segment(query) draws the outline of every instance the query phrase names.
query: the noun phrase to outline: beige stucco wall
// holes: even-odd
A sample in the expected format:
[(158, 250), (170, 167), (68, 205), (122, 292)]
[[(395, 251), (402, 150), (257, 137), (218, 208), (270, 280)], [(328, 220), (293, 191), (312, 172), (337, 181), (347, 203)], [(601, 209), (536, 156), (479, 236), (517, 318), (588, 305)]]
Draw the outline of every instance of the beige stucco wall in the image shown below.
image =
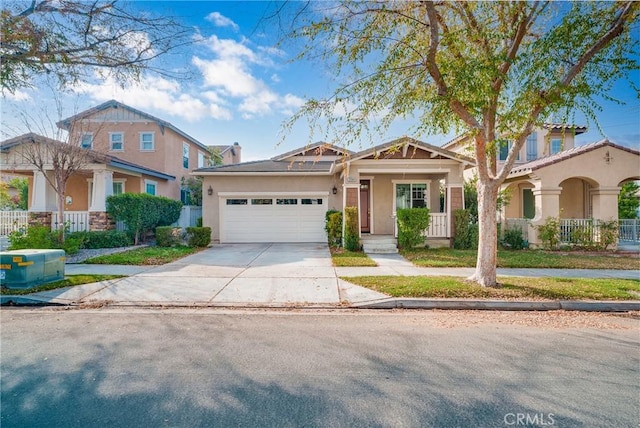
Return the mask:
[[(220, 192), (301, 192), (316, 191), (329, 193), (328, 199), (327, 210), (331, 209), (342, 210), (342, 188), (336, 181), (336, 176), (306, 176), (302, 175), (290, 176), (239, 176), (205, 176), (203, 182), (203, 226), (212, 227), (212, 239), (218, 242), (220, 237), (219, 210)], [(332, 189), (335, 184), (338, 190), (338, 195), (332, 195)], [(210, 185), (214, 190), (210, 197), (206, 192)]]
[(560, 218), (585, 218), (584, 205), (585, 205), (584, 194), (584, 181), (578, 178), (571, 178), (560, 183), (560, 187), (562, 187), (560, 198)]

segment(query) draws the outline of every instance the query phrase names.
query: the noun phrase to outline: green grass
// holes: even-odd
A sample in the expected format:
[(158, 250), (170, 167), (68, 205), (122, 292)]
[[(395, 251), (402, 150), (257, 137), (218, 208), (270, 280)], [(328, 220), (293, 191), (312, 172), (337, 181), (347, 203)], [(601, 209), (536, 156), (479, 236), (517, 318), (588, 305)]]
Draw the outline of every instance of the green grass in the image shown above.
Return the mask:
[(622, 279), (545, 278), (502, 277), (497, 278), (502, 288), (491, 288), (474, 285), (462, 278), (456, 277), (441, 277), (419, 276), (414, 277), (400, 276), (363, 276), (341, 278), (349, 282), (388, 294), (393, 297), (466, 298), (497, 299), (514, 299), (605, 300), (640, 300), (640, 295), (632, 292), (640, 293), (640, 280)]
[(35, 287), (27, 289), (10, 289), (3, 287), (0, 290), (0, 294), (7, 295), (25, 295), (38, 292), (52, 290), (60, 288), (67, 287), (96, 282), (121, 278), (125, 276), (121, 275), (91, 275), (84, 274), (80, 275), (70, 275), (65, 277), (65, 279), (45, 284)]
[(83, 263), (90, 264), (104, 264), (127, 265), (162, 265), (179, 259), (202, 250), (202, 248), (195, 248), (183, 246), (175, 247), (147, 247), (114, 254), (95, 257), (87, 260)]
[[(601, 253), (589, 255), (581, 254), (574, 254), (567, 252), (553, 252), (537, 250), (522, 250), (518, 251), (500, 250), (498, 254), (497, 266), (503, 268), (552, 268), (575, 269), (609, 269), (632, 270), (640, 269), (640, 257), (628, 255), (609, 254), (605, 255)], [(402, 251), (402, 255), (417, 266), (424, 267), (475, 267), (477, 254), (476, 250), (460, 250), (442, 248), (438, 249), (423, 249)]]
[(378, 265), (363, 252), (353, 252), (341, 249), (339, 250), (332, 250), (331, 253), (333, 265), (337, 267), (367, 267), (376, 266)]

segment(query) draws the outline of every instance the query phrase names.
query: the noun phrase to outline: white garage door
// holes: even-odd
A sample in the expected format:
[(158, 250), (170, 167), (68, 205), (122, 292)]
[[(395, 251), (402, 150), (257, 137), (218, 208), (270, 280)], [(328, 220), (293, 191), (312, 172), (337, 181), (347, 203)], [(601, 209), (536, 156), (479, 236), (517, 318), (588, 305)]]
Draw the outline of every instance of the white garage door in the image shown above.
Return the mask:
[(262, 196), (250, 196), (236, 195), (220, 198), (220, 241), (224, 243), (275, 242), (325, 242), (324, 220), (327, 209), (327, 196), (313, 196), (290, 194), (292, 195)]

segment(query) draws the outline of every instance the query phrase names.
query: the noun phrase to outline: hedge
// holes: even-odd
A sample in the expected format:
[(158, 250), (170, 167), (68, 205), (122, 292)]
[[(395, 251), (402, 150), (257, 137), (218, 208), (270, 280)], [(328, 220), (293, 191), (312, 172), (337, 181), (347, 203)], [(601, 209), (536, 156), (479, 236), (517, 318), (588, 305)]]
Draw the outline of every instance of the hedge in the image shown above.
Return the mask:
[(358, 207), (346, 207), (344, 211), (345, 213), (345, 221), (344, 242), (344, 246), (346, 250), (351, 251), (359, 251), (360, 249), (359, 233), (358, 228)]
[(407, 208), (403, 209), (397, 209), (396, 213), (398, 226), (398, 243), (401, 248), (410, 249), (418, 246), (424, 244), (426, 237), (425, 233), (429, 226), (430, 217), (428, 208)]
[(160, 226), (155, 229), (156, 242), (157, 246), (162, 247), (170, 247), (178, 245), (182, 242), (182, 228), (178, 227), (166, 226)]
[(325, 217), (325, 230), (327, 233), (328, 243), (330, 247), (342, 247), (342, 212), (335, 210), (327, 210)]
[(211, 241), (211, 227), (186, 227), (187, 238), (187, 242), (188, 246), (193, 247), (205, 247), (209, 245)]

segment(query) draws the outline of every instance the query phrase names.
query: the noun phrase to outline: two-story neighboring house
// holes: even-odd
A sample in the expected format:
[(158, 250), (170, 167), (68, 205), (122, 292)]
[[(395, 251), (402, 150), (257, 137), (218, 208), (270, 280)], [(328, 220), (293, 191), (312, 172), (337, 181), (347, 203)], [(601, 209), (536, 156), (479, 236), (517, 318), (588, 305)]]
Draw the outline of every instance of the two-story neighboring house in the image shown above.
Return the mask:
[[(549, 217), (579, 221), (590, 219), (609, 221), (618, 219), (617, 199), (622, 183), (640, 178), (640, 152), (605, 140), (595, 143), (579, 146), (575, 146), (575, 136), (585, 132), (587, 127), (558, 124), (546, 124), (529, 135), (512, 169), (502, 187), (507, 190), (510, 197), (509, 204), (502, 209), (499, 220), (508, 222), (518, 218), (520, 224), (527, 224), (527, 235), (531, 243), (536, 244), (538, 240), (535, 226), (543, 224)], [(445, 144), (444, 148), (463, 154), (474, 156), (469, 151), (469, 137), (461, 136)], [(510, 147), (503, 146), (497, 156), (497, 169), (502, 168)]]
[[(42, 223), (56, 223), (57, 202), (55, 192), (43, 174), (24, 157), (25, 144), (47, 145), (52, 146), (63, 144), (79, 146), (89, 154), (79, 170), (68, 180), (65, 195), (65, 220), (80, 224), (86, 229), (96, 230), (106, 228), (106, 199), (109, 195), (124, 193), (146, 193), (178, 200), (188, 204), (188, 191), (183, 182), (189, 178), (192, 170), (210, 165), (210, 148), (168, 122), (114, 100), (112, 100), (57, 122), (58, 127), (67, 131), (69, 136), (66, 142), (57, 141), (33, 134), (26, 134), (1, 143), (2, 155), (0, 166), (2, 170), (28, 177), (30, 181), (29, 194), (29, 211)], [(237, 143), (229, 146), (221, 146), (216, 149), (222, 156), (222, 163), (236, 163), (240, 161), (241, 148)], [(53, 165), (46, 173), (50, 179), (53, 175)]]

